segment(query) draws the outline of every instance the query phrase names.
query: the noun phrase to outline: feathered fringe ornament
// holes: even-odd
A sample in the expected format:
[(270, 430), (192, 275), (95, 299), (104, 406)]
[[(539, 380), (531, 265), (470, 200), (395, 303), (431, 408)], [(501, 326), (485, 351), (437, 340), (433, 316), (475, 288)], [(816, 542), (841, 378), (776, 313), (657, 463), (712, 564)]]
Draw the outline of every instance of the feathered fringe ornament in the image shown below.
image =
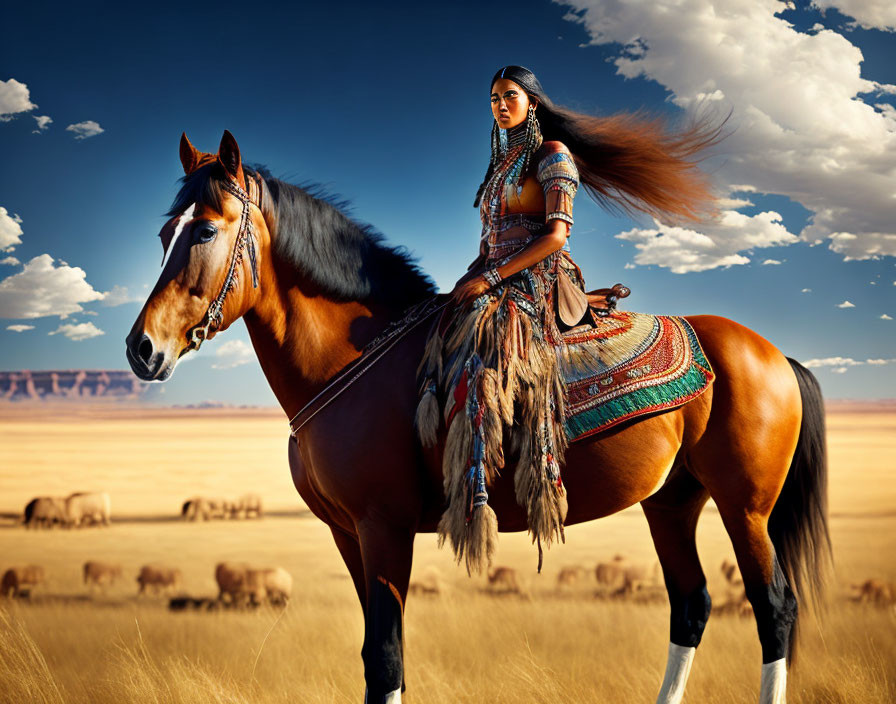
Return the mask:
[(417, 409), (416, 421), (421, 440), (425, 446), (435, 445), (439, 419), (436, 386), (446, 393), (442, 417), (448, 426), (443, 462), (444, 489), (448, 504), (439, 523), (439, 545), (450, 539), (457, 561), (464, 561), (469, 572), (479, 572), (492, 561), (497, 541), (497, 517), (487, 503), (487, 487), (492, 485), (505, 464), (504, 439), (505, 431), (511, 438), (511, 447), (520, 454), (514, 481), (517, 501), (527, 512), (530, 533), (539, 546), (539, 571), (541, 566), (541, 546), (563, 539), (563, 526), (567, 511), (566, 493), (560, 478), (560, 466), (567, 442), (563, 423), (565, 395), (556, 352), (542, 334), (541, 321), (533, 321), (531, 298), (522, 301), (520, 290), (506, 286), (474, 301), (473, 308), (460, 311), (442, 338), (436, 329), (428, 343), (419, 371), (426, 373), (425, 390)]

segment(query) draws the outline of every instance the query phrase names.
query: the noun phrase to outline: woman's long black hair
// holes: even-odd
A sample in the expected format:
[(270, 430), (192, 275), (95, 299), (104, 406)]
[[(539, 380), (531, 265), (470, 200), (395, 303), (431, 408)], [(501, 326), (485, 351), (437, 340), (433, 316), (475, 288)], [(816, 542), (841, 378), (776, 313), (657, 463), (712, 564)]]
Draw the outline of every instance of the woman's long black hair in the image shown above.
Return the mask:
[[(722, 129), (731, 112), (722, 121), (708, 114), (695, 118), (690, 125), (679, 131), (671, 131), (662, 117), (648, 115), (644, 110), (601, 117), (582, 114), (554, 104), (546, 94), (537, 77), (529, 70), (520, 66), (506, 66), (495, 73), (490, 85), (502, 78), (509, 79), (524, 89), (531, 99), (537, 101), (536, 114), (544, 141), (562, 141), (573, 155), (583, 188), (596, 202), (612, 213), (634, 215), (642, 212), (665, 222), (696, 222), (716, 213), (715, 197), (705, 176), (697, 167), (694, 157), (705, 149), (718, 143), (726, 136)], [(485, 186), (493, 173), (494, 163), (490, 161), (485, 177), (477, 192), (475, 204), (478, 208)]]

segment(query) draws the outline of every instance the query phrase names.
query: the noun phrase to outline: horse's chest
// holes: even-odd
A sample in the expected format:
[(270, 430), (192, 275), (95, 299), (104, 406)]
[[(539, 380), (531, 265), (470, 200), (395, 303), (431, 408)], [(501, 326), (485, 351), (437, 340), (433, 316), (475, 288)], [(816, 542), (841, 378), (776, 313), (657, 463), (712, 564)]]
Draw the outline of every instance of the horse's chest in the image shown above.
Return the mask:
[(354, 523), (343, 509), (333, 499), (332, 492), (323, 492), (314, 478), (310, 461), (302, 453), (296, 438), (290, 436), (288, 446), (288, 456), (290, 469), (293, 482), (300, 496), (313, 514), (329, 525), (339, 527), (350, 532), (354, 532)]

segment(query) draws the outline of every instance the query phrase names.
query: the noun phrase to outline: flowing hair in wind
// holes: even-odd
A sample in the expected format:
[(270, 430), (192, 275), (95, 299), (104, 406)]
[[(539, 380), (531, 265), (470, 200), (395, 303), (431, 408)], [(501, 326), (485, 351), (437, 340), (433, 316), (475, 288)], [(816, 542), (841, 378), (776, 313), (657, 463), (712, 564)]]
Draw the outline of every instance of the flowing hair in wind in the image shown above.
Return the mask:
[[(718, 213), (708, 177), (698, 168), (698, 161), (708, 148), (721, 142), (727, 135), (723, 129), (731, 113), (720, 119), (708, 112), (696, 115), (682, 128), (672, 129), (664, 118), (640, 110), (633, 113), (623, 112), (608, 116), (594, 116), (573, 111), (552, 102), (533, 73), (519, 66), (507, 66), (492, 78), (492, 86), (498, 78), (506, 78), (520, 85), (537, 104), (536, 115), (545, 141), (556, 140), (565, 144), (574, 157), (582, 186), (595, 201), (611, 213), (633, 216), (641, 213), (671, 224), (697, 222), (714, 216)], [(475, 205), (479, 205), (485, 185), (494, 171), (491, 162), (476, 196)]]

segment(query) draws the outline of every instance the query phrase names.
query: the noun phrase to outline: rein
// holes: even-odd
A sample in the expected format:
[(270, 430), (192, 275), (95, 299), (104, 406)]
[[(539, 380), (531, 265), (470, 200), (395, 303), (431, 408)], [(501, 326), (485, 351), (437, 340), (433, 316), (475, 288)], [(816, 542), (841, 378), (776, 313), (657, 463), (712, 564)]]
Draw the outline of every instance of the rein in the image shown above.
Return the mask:
[[(423, 322), (446, 307), (450, 300), (437, 305), (437, 295), (411, 307), (403, 318), (387, 327), (385, 331), (378, 336), (363, 349), (361, 357), (351, 362), (333, 377), (323, 389), (308, 402), (289, 422), (291, 436), (296, 437), (298, 432), (321, 411), (336, 399), (364, 374), (405, 336)], [(333, 393), (326, 397), (329, 392)]]
[(216, 297), (209, 306), (202, 320), (187, 332), (189, 343), (184, 349), (184, 353), (189, 350), (198, 350), (203, 342), (208, 338), (209, 333), (217, 331), (223, 320), (223, 306), (227, 295), (239, 279), (237, 267), (243, 260), (243, 248), (245, 247), (249, 258), (252, 278), (253, 288), (258, 287), (257, 255), (254, 235), (249, 214), (250, 203), (260, 208), (261, 190), (259, 182), (252, 176), (245, 174), (248, 193), (234, 180), (222, 181), (222, 187), (242, 203), (242, 213), (228, 272)]

